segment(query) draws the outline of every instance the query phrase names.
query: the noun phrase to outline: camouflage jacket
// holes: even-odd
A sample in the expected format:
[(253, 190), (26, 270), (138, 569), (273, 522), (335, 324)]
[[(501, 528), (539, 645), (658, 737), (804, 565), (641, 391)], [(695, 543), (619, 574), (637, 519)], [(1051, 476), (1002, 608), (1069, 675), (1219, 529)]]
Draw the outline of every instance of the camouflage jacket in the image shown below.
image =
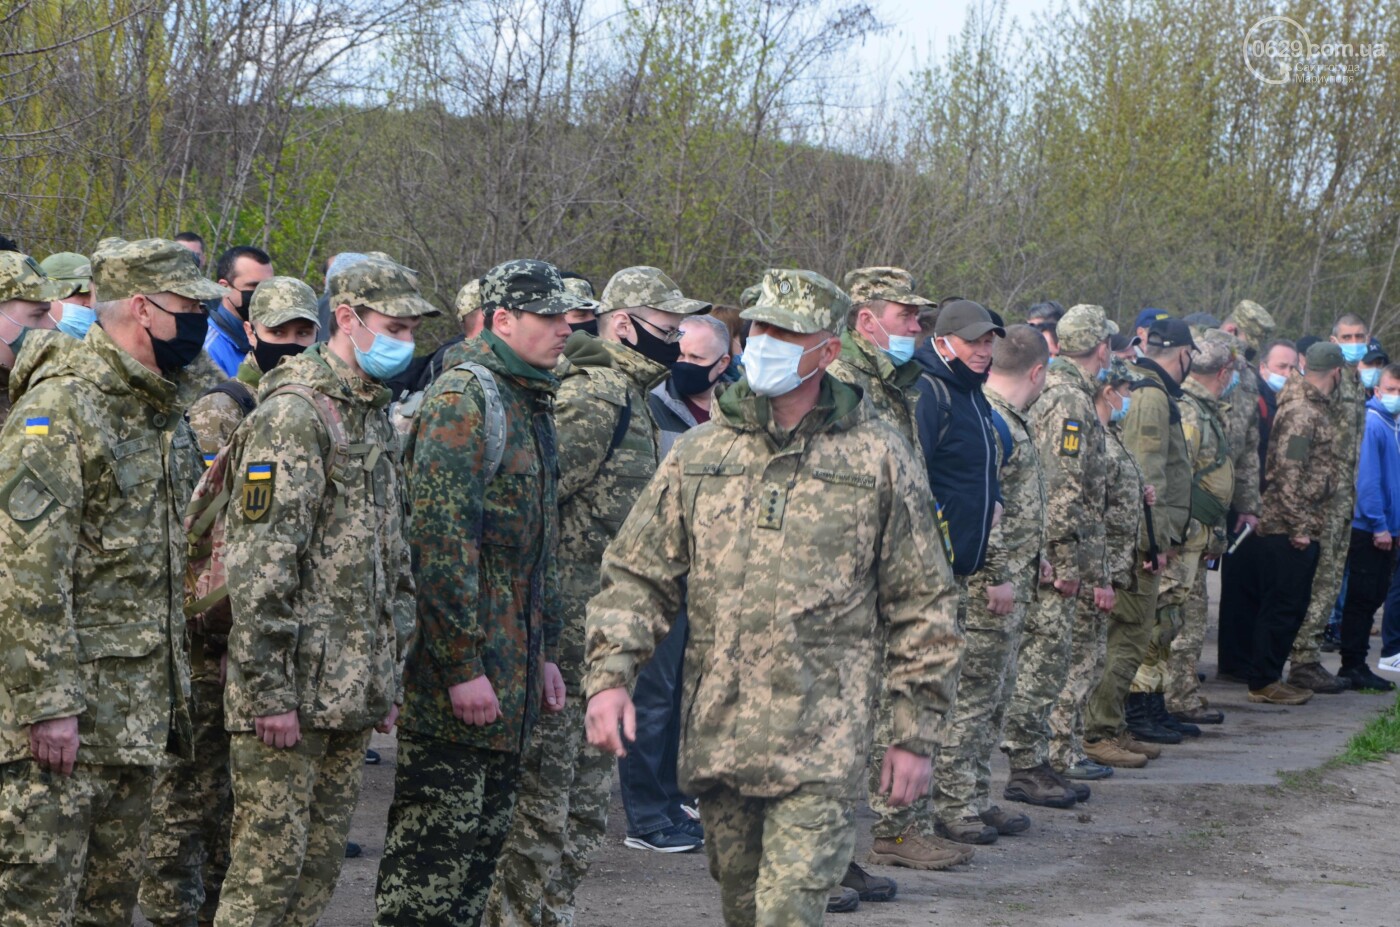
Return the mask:
[(1258, 377), (1254, 371), (1246, 370), (1241, 375), (1240, 382), (1231, 396), (1222, 415), (1233, 462), (1234, 486), (1231, 506), (1236, 513), (1258, 514), (1260, 505), (1260, 457), (1259, 453), (1260, 433), (1260, 419)]
[[(388, 390), (354, 373), (322, 344), (279, 365), (262, 379), (259, 405), (237, 430), (230, 453), (230, 486), (225, 555), (232, 617), (225, 703), (229, 731), (251, 731), (256, 717), (298, 710), (302, 728), (362, 732), (386, 717), (398, 691), (401, 663), (414, 618), (413, 586), (404, 534), (406, 492), (397, 436), (387, 418)], [(274, 390), (296, 384), (329, 397), (341, 420), (347, 446), (336, 450), (320, 414), (305, 395)]]
[(1343, 371), (1339, 385), (1331, 398), (1330, 413), (1335, 424), (1336, 442), (1335, 453), (1340, 472), (1348, 477), (1339, 481), (1331, 503), (1335, 525), (1344, 516), (1343, 530), (1348, 529), (1355, 502), (1355, 479), (1359, 465), (1361, 439), (1364, 433), (1366, 394), (1360, 383), (1357, 368), (1348, 365)]
[[(598, 591), (604, 550), (620, 528), (634, 502), (654, 474), (660, 459), (659, 435), (646, 398), (649, 391), (668, 371), (631, 348), (578, 332), (570, 338), (556, 373), (561, 380), (554, 408), (560, 470), (559, 503), (559, 573), (562, 631), (557, 661), (570, 696), (578, 693), (583, 675), (585, 610), (588, 600)], [(612, 445), (626, 416), (626, 430), (616, 448)]]
[(1016, 601), (1027, 602), (1037, 598), (1039, 565), (1045, 542), (1047, 494), (1038, 450), (1030, 430), (1029, 413), (1019, 411), (991, 388), (984, 387), (983, 392), (1010, 431), (1014, 445), (1000, 472), (1001, 489), (1004, 501), (1004, 513), (1000, 521), (990, 532), (985, 566), (972, 578), (978, 588), (1014, 582)]
[(631, 684), (686, 599), (690, 626), (684, 669), (679, 780), (688, 795), (721, 783), (752, 797), (778, 797), (807, 786), (849, 799), (861, 795), (872, 736), (872, 709), (882, 681), (892, 709), (894, 742), (922, 754), (931, 753), (953, 695), (961, 643), (956, 621), (958, 589), (934, 532), (931, 498), (911, 448), (891, 428), (871, 418), (856, 391), (825, 375), (817, 406), (788, 434), (777, 433), (766, 398), (756, 397), (742, 380), (719, 397), (712, 421), (682, 434), (604, 555), (602, 589), (588, 605), (586, 693)]
[(1161, 549), (1180, 545), (1185, 539), (1190, 510), (1191, 483), (1193, 472), (1182, 426), (1179, 402), (1183, 390), (1157, 365), (1147, 358), (1139, 358), (1131, 370), (1140, 379), (1134, 384), (1129, 410), (1121, 425), (1123, 442), (1139, 465), (1145, 483), (1154, 486), (1156, 493), (1153, 517), (1154, 534)]
[[(206, 392), (190, 406), (186, 416), (197, 438), (206, 464), (211, 462), (220, 449), (229, 442), (235, 430), (245, 416), (243, 408), (235, 399), (223, 392)], [(247, 386), (255, 401), (262, 375), (260, 370), (249, 360), (245, 360), (238, 368), (234, 379)]]
[(1055, 580), (1078, 580), (1083, 585), (1102, 588), (1109, 585), (1104, 517), (1108, 473), (1104, 431), (1094, 406), (1094, 385), (1075, 363), (1066, 359), (1050, 365), (1045, 390), (1028, 411), (1030, 430), (1037, 444), (1046, 486), (1046, 556), (1054, 570)]
[[(453, 362), (429, 388), (419, 412), (409, 456), (413, 508), (410, 533), (418, 591), (418, 625), (405, 668), (405, 699), (401, 727), (426, 736), (498, 751), (522, 751), (539, 713), (543, 687), (542, 660), (554, 658), (561, 629), (556, 558), (558, 542), (558, 464), (551, 408), (558, 382), (552, 373), (529, 366), (490, 331), (448, 352)], [(505, 452), (496, 479), (484, 485), (484, 394), (474, 374), (453, 368), (468, 359), (494, 372), (506, 418)], [(485, 727), (466, 726), (453, 715), (448, 688), (484, 675), (490, 680), (503, 711), (500, 719)]]
[(32, 332), (9, 384), (14, 409), (0, 436), (0, 459), (6, 479), (0, 496), (0, 571), (6, 592), (0, 601), (0, 763), (29, 757), (28, 726), (39, 720), (79, 716), (79, 761), (92, 764), (155, 765), (173, 744), (187, 755), (190, 743), (189, 680), (183, 611), (185, 540), (180, 517), (202, 469), (191, 433), (177, 405), (178, 385), (147, 369), (122, 350), (95, 324), (82, 342), (58, 332)]
[(1104, 518), (1109, 568), (1113, 585), (1116, 589), (1130, 588), (1137, 564), (1139, 551), (1146, 552), (1149, 546), (1143, 509), (1144, 482), (1140, 470), (1115, 429), (1107, 428), (1105, 445), (1108, 459), (1107, 504)]
[(1318, 541), (1329, 521), (1328, 507), (1335, 494), (1353, 479), (1345, 469), (1331, 400), (1302, 376), (1293, 376), (1279, 393), (1277, 410), (1271, 430), (1266, 467), (1269, 481), (1264, 492), (1259, 530), (1261, 535), (1305, 536)]
[[(1199, 477), (1200, 488), (1226, 506), (1230, 504), (1237, 485), (1232, 450), (1228, 443), (1226, 418), (1230, 405), (1212, 394), (1195, 379), (1189, 376), (1183, 385), (1184, 395), (1179, 404), (1182, 418), (1182, 427), (1192, 468), (1193, 482)], [(1194, 517), (1188, 530), (1191, 534), (1203, 530), (1203, 525)], [(1218, 469), (1215, 465), (1219, 457), (1225, 458)]]
[(878, 418), (895, 429), (918, 451), (919, 442), (914, 420), (914, 409), (918, 396), (917, 384), (922, 370), (917, 362), (911, 361), (896, 367), (888, 355), (859, 333), (848, 329), (841, 336), (842, 348), (838, 359), (827, 369), (830, 374), (843, 382), (860, 388)]

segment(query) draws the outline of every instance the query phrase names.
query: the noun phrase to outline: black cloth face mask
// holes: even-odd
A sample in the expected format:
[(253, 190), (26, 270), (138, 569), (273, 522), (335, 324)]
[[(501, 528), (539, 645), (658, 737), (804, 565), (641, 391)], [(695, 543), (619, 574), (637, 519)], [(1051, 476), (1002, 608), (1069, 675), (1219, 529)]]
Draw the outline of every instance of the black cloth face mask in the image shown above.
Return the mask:
[(679, 361), (671, 365), (671, 378), (680, 396), (689, 397), (705, 393), (714, 384), (711, 375), (718, 362), (708, 365), (701, 365)]
[(203, 311), (184, 313), (174, 313), (147, 297), (146, 301), (175, 319), (176, 333), (173, 339), (160, 339), (149, 333), (154, 357), (158, 367), (167, 377), (189, 365), (202, 351), (208, 328), (208, 315)]
[(306, 350), (306, 346), (294, 342), (290, 343), (274, 343), (263, 340), (259, 340), (257, 344), (253, 346), (254, 359), (260, 371), (266, 373), (274, 369), (283, 358), (299, 355)]
[(669, 368), (677, 362), (680, 354), (680, 347), (678, 342), (668, 342), (650, 332), (647, 323), (639, 319), (635, 319), (633, 328), (638, 340), (633, 348), (648, 358), (661, 365)]
[(599, 333), (597, 320), (593, 319), (585, 322), (573, 323), (569, 323), (570, 327), (573, 332), (584, 332), (597, 338)]

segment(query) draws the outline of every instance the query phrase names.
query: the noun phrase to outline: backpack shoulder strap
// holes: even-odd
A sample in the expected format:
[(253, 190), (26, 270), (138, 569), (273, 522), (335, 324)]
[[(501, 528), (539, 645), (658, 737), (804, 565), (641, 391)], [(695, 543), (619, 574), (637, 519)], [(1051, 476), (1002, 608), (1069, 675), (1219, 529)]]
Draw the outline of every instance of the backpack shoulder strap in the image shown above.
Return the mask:
[[(923, 371), (920, 376), (929, 386), (934, 395), (939, 408), (938, 445), (942, 445), (946, 437), (951, 420), (952, 404), (947, 384), (927, 371)], [(924, 448), (925, 453), (932, 452), (932, 448)]]
[(475, 362), (467, 361), (458, 365), (453, 369), (471, 372), (481, 386), (485, 400), (485, 447), (484, 451), (485, 475), (484, 482), (488, 483), (493, 480), (499, 471), (504, 456), (506, 436), (506, 418), (498, 384), (491, 370)]
[(1002, 469), (1008, 464), (1015, 447), (1014, 437), (1007, 423), (999, 412), (994, 407), (991, 411), (991, 420), (999, 438), (1002, 448), (1001, 465)]
[(628, 396), (626, 402), (621, 408), (608, 451), (608, 456), (620, 446), (625, 439), (630, 426), (632, 415), (630, 396)]
[(256, 399), (251, 389), (243, 382), (235, 378), (231, 378), (222, 382), (207, 390), (203, 395), (222, 394), (234, 400), (242, 411), (245, 417), (253, 411), (256, 405)]
[(289, 393), (299, 396), (311, 406), (327, 431), (331, 447), (325, 462), (325, 468), (332, 481), (339, 483), (344, 477), (338, 470), (351, 453), (351, 448), (346, 435), (338, 406), (327, 396), (302, 384), (293, 383), (280, 386), (269, 393), (266, 400), (283, 393)]

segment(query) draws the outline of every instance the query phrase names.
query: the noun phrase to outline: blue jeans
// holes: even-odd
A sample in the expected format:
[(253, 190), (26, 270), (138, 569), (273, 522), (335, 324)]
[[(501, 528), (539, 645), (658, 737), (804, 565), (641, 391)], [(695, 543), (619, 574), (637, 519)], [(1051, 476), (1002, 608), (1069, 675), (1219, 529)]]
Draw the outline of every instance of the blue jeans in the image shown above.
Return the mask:
[(636, 718), (636, 741), (627, 746), (627, 756), (618, 761), (619, 783), (630, 836), (641, 836), (674, 826), (688, 819), (680, 809), (684, 797), (677, 783), (677, 763), (681, 718), (681, 682), (688, 631), (687, 615), (683, 610), (638, 676), (633, 695)]
[(1382, 623), (1382, 639), (1380, 655), (1385, 658), (1400, 653), (1400, 569), (1397, 569), (1392, 575), (1384, 607)]

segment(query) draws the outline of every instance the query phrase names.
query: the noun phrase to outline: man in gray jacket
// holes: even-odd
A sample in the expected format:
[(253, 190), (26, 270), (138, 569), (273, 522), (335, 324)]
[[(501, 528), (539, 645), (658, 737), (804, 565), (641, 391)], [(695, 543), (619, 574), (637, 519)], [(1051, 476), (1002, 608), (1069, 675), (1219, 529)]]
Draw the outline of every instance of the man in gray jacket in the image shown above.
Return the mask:
[(679, 435), (690, 428), (708, 421), (716, 386), (730, 361), (728, 329), (721, 320), (708, 315), (696, 315), (681, 324), (680, 354), (678, 361), (671, 365), (671, 376), (652, 389), (648, 397), (648, 406), (661, 434), (660, 452), (663, 459)]

